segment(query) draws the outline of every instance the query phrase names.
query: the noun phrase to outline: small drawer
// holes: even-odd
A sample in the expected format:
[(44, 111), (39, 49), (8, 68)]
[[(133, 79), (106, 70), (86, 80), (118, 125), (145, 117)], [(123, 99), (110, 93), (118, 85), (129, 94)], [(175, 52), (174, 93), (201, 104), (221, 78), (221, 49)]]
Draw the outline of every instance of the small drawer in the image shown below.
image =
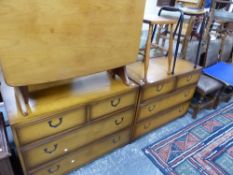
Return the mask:
[(130, 126), (133, 120), (134, 114), (134, 109), (133, 109), (117, 114), (110, 118), (95, 122), (87, 126), (68, 133), (64, 136), (55, 140), (45, 144), (41, 144), (40, 146), (35, 146), (34, 148), (26, 147), (22, 151), (26, 166), (29, 169), (33, 168), (38, 165), (39, 165), (56, 158), (81, 147), (103, 137), (113, 133)]
[(183, 115), (187, 112), (189, 106), (189, 102), (185, 102), (187, 103), (182, 104), (172, 108), (173, 109), (167, 110), (167, 111), (160, 114), (155, 115), (144, 121), (137, 124), (134, 134), (134, 138), (138, 138), (138, 137), (143, 135), (156, 128), (173, 120), (174, 119)]
[(173, 77), (172, 79), (168, 79), (167, 81), (162, 81), (164, 82), (157, 83), (153, 85), (147, 86), (145, 86), (142, 92), (142, 99), (140, 100), (144, 101), (157, 96), (170, 92), (175, 89), (176, 81)]
[(103, 116), (107, 114), (111, 113), (128, 106), (135, 105), (137, 100), (137, 94), (138, 92), (135, 88), (135, 90), (125, 94), (123, 94), (110, 98), (99, 101), (92, 104), (91, 103), (90, 112), (91, 119), (95, 119)]
[(32, 122), (26, 124), (20, 125), (16, 128), (19, 141), (20, 145), (24, 145), (26, 144), (52, 135), (63, 131), (81, 124), (85, 122), (86, 118), (85, 113), (86, 113), (85, 108), (81, 108), (73, 110), (72, 110), (68, 112), (55, 115), (50, 117), (43, 120)]
[(73, 153), (68, 155), (63, 158), (50, 165), (45, 168), (33, 173), (30, 174), (35, 175), (52, 175), (54, 174), (59, 175), (67, 173), (72, 170), (81, 166), (101, 156), (114, 149), (129, 143), (130, 134), (130, 130), (125, 130), (108, 137), (104, 139), (102, 139), (94, 143), (89, 145), (84, 148), (74, 152)]
[(200, 77), (201, 73), (200, 71), (196, 71), (198, 72), (194, 72), (187, 74), (178, 76), (177, 81), (177, 88), (180, 88), (185, 86), (188, 85), (192, 84), (197, 83)]
[(191, 99), (193, 96), (195, 90), (195, 86), (191, 86), (191, 87), (184, 88), (176, 91), (175, 92), (152, 101), (142, 104), (139, 110), (138, 116), (138, 120), (141, 120), (151, 116), (166, 109), (176, 105), (187, 101)]

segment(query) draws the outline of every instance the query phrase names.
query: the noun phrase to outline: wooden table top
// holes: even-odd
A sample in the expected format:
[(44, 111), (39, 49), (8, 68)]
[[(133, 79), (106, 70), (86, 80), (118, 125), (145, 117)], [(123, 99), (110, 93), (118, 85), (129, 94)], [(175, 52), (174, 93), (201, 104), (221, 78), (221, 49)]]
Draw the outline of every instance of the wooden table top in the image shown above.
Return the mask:
[(145, 4), (145, 0), (137, 0), (133, 2), (130, 0), (122, 0), (118, 1), (112, 0), (52, 0), (0, 0), (0, 54), (2, 70), (7, 84), (13, 86), (20, 86), (44, 83), (87, 75), (94, 73), (119, 67), (136, 61), (136, 57), (138, 51)]

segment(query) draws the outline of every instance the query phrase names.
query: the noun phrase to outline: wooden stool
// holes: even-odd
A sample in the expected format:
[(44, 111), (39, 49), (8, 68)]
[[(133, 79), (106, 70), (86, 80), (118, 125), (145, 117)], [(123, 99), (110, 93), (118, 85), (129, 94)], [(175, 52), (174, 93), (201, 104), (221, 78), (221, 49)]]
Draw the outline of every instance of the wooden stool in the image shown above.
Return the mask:
[(147, 82), (146, 80), (148, 69), (150, 57), (150, 52), (151, 48), (157, 48), (163, 50), (167, 50), (165, 49), (160, 47), (159, 45), (151, 43), (152, 38), (153, 28), (157, 26), (158, 25), (168, 25), (170, 29), (171, 34), (170, 35), (169, 41), (168, 56), (168, 74), (171, 74), (172, 70), (171, 69), (173, 53), (173, 27), (177, 22), (176, 20), (172, 19), (170, 19), (158, 16), (148, 16), (144, 18), (143, 22), (150, 25), (149, 26), (148, 35), (146, 45), (144, 59), (144, 78), (145, 82)]

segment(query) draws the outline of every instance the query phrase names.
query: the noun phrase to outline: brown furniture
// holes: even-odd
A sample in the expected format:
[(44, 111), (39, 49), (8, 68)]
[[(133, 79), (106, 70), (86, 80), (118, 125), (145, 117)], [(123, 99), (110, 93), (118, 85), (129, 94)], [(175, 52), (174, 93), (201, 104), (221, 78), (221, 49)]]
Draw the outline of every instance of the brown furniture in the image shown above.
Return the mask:
[(162, 58), (149, 59), (149, 65), (147, 77), (147, 83), (144, 83), (144, 73), (143, 68), (144, 66), (142, 62), (138, 62), (128, 66), (127, 67), (130, 79), (136, 82), (140, 87), (140, 91), (137, 110), (135, 118), (133, 134), (133, 138), (135, 139), (154, 129), (183, 115), (187, 112), (189, 105), (194, 93), (198, 81), (201, 73), (200, 67), (193, 69), (194, 65), (187, 61), (179, 59), (176, 64), (175, 75), (167, 75), (167, 68), (168, 64), (166, 58)]
[(68, 172), (95, 159), (112, 150), (128, 143), (130, 139), (131, 128), (134, 120), (135, 111), (138, 95), (138, 86), (131, 82), (128, 87), (118, 78), (112, 79), (111, 75), (106, 72), (102, 72), (93, 75), (75, 79), (69, 82), (49, 88), (43, 87), (31, 87), (32, 92), (30, 93), (29, 104), (31, 110), (28, 116), (24, 116), (21, 112), (15, 97), (15, 89), (6, 85), (2, 78), (2, 92), (5, 106), (8, 114), (10, 125), (12, 129), (17, 149), (25, 175), (28, 174), (32, 175), (63, 174)]
[(182, 4), (182, 6), (194, 8), (202, 8), (204, 5), (204, 0), (176, 0), (176, 4)]
[[(216, 108), (218, 104), (218, 97), (223, 87), (223, 84), (217, 80), (213, 78), (206, 75), (201, 75), (200, 79), (197, 85), (196, 94), (196, 98), (197, 99), (192, 102), (191, 106), (193, 109), (193, 117), (196, 118), (199, 111), (205, 108)], [(206, 54), (205, 55), (204, 63), (204, 67), (207, 67), (212, 65), (218, 62), (219, 53), (221, 48), (221, 40), (217, 39), (219, 40), (211, 40), (208, 45), (208, 49)]]
[(0, 45), (1, 65), (5, 80), (7, 84), (16, 88), (16, 94), (22, 110), (25, 116), (31, 110), (27, 108), (29, 101), (29, 93), (28, 86), (70, 79), (108, 70), (112, 70), (111, 72), (121, 77), (125, 84), (129, 84), (127, 74), (125, 71), (125, 65), (135, 62), (140, 40), (139, 41), (144, 11), (145, 0), (137, 0), (133, 4), (131, 0), (118, 1), (112, 0), (96, 0), (88, 1), (84, 0), (74, 1), (55, 0), (57, 1), (38, 0), (34, 1), (26, 0), (19, 1), (15, 0), (12, 1), (4, 0), (0, 2), (0, 10), (3, 12), (0, 16), (0, 21), (3, 27), (0, 28), (0, 32), (3, 37), (0, 37)]
[(5, 129), (4, 121), (2, 113), (0, 113), (0, 175), (14, 175), (14, 174), (10, 160), (11, 153), (10, 152), (7, 141)]

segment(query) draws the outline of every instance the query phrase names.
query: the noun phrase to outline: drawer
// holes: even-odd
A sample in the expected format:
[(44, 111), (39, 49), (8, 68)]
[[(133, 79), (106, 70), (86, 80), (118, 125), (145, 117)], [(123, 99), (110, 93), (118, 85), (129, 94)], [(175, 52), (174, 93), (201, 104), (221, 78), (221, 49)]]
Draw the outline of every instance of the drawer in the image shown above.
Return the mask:
[(64, 174), (87, 163), (101, 156), (114, 149), (124, 145), (128, 143), (129, 142), (130, 134), (130, 130), (125, 130), (108, 137), (104, 139), (102, 139), (84, 148), (74, 152), (73, 153), (66, 156), (61, 160), (55, 161), (57, 162), (47, 167), (36, 172), (29, 174), (38, 175), (50, 175), (54, 174), (59, 175)]
[(187, 74), (178, 76), (177, 79), (177, 88), (180, 88), (185, 86), (188, 85), (192, 84), (197, 83), (200, 77), (201, 73), (200, 71), (196, 71), (198, 72), (194, 72)]
[(91, 119), (95, 119), (103, 116), (104, 115), (111, 113), (128, 106), (135, 105), (137, 101), (137, 94), (138, 92), (135, 88), (135, 90), (125, 94), (123, 94), (99, 101), (92, 104), (91, 103), (90, 112)]
[(145, 103), (141, 105), (138, 114), (138, 120), (141, 120), (151, 116), (157, 113), (167, 109), (178, 104), (185, 102), (191, 99), (193, 96), (196, 86), (189, 86), (191, 87), (183, 88), (172, 93), (161, 97), (149, 102)]
[(18, 138), (20, 145), (24, 145), (26, 144), (52, 135), (63, 131), (81, 124), (85, 122), (86, 114), (85, 108), (80, 108), (78, 109), (72, 110), (68, 112), (59, 114), (46, 119), (29, 123), (22, 125), (17, 126), (16, 130)]
[(144, 120), (144, 121), (137, 124), (134, 134), (133, 134), (135, 139), (136, 138), (143, 135), (156, 128), (164, 124), (173, 120), (174, 119), (183, 115), (187, 112), (189, 106), (189, 102), (187, 102), (185, 103), (172, 108), (171, 109), (164, 112), (160, 114), (158, 114), (149, 118), (150, 119)]
[(170, 79), (167, 79), (169, 80), (158, 83), (148, 86), (144, 86), (143, 88), (141, 100), (144, 101), (157, 96), (173, 91), (175, 88), (176, 83), (176, 79), (174, 78)]
[(22, 153), (25, 161), (26, 167), (30, 169), (36, 166), (44, 163), (58, 157), (64, 155), (62, 154), (67, 153), (83, 146), (103, 137), (113, 133), (130, 126), (133, 120), (134, 114), (134, 110), (133, 109), (117, 114), (110, 118), (98, 121), (91, 124), (85, 127), (76, 130), (71, 132), (64, 136), (55, 140), (45, 144), (41, 144), (40, 146), (35, 146), (34, 148), (26, 147), (22, 149)]

